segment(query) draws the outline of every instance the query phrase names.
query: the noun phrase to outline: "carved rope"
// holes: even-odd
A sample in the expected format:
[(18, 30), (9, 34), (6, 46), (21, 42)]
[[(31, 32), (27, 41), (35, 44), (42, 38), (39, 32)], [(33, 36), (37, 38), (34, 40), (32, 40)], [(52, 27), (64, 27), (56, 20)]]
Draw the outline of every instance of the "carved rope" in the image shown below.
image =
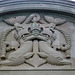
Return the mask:
[(70, 56), (70, 52), (71, 44), (71, 40), (69, 34), (67, 34), (65, 30), (62, 29), (64, 28), (56, 28), (58, 27), (54, 28), (59, 31), (64, 35), (66, 40), (66, 44), (65, 45), (61, 45), (61, 49), (62, 51), (66, 51), (66, 58), (69, 58)]
[(35, 13), (32, 14), (26, 19), (24, 23), (28, 24), (30, 21), (35, 22), (39, 21), (40, 19), (40, 15)]
[(6, 55), (6, 44), (5, 43), (6, 37), (10, 32), (14, 30), (14, 27), (13, 29), (9, 29), (5, 31), (2, 32), (0, 38), (0, 40), (1, 50), (2, 48), (1, 53), (1, 59), (5, 59), (6, 58), (5, 53)]

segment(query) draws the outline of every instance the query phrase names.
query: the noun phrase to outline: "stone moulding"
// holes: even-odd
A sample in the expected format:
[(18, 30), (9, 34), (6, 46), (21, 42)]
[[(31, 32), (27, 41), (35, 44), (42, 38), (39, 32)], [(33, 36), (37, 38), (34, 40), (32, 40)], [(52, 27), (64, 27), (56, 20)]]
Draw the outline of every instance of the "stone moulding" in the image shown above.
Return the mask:
[[(45, 11), (45, 9), (50, 10), (54, 10), (58, 11), (67, 12), (75, 14), (75, 3), (69, 0), (40, 0), (36, 1), (32, 0), (24, 0), (10, 1), (6, 0), (8, 1), (1, 0), (3, 1), (0, 1), (0, 13), (12, 11), (17, 10), (24, 9), (22, 10), (26, 9), (24, 10), (29, 9), (35, 9), (33, 10), (38, 9), (42, 9), (40, 10), (44, 9)], [(12, 6), (13, 6), (13, 7), (12, 8)]]

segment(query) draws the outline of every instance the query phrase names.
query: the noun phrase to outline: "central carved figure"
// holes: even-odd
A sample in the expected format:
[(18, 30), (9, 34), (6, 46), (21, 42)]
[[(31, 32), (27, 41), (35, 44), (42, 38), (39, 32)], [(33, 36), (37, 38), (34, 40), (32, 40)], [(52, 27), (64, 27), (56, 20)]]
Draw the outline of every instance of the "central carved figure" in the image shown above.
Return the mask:
[[(71, 48), (70, 47), (70, 46), (67, 42), (67, 45), (63, 43), (62, 44), (60, 40), (59, 39), (60, 34), (61, 36), (60, 32), (63, 33), (64, 37), (66, 35), (64, 31), (60, 29), (60, 30), (56, 28), (55, 20), (54, 23), (46, 24), (41, 24), (37, 22), (40, 21), (40, 16), (37, 14), (31, 14), (25, 21), (23, 24), (15, 23), (14, 24), (14, 38), (15, 38), (17, 43), (16, 44), (16, 49), (15, 47), (11, 48), (12, 47), (12, 44), (11, 45), (11, 47), (9, 47), (10, 45), (10, 43), (6, 42), (8, 41), (3, 41), (7, 43), (3, 44), (5, 45), (5, 50), (7, 51), (9, 51), (13, 49), (17, 50), (13, 52), (8, 55), (8, 59), (4, 61), (0, 61), (0, 64), (3, 65), (17, 65), (21, 64), (25, 62), (27, 62), (28, 59), (31, 59), (35, 57), (36, 55), (37, 57), (36, 56), (36, 60), (34, 62), (38, 59), (37, 58), (38, 57), (41, 59), (47, 60), (45, 61), (50, 64), (61, 65), (68, 65), (72, 63), (67, 59), (65, 59), (68, 57), (70, 57), (68, 52), (67, 54), (66, 52), (66, 58), (64, 57), (64, 56), (61, 51), (63, 51), (67, 52), (67, 49)], [(5, 57), (5, 52), (2, 47), (2, 51), (1, 58), (5, 58), (6, 56)], [(8, 20), (9, 19), (5, 20), (8, 24), (9, 23)], [(31, 20), (33, 22), (29, 24), (28, 24)], [(34, 66), (35, 68), (35, 65), (30, 63), (28, 63)], [(42, 64), (40, 62), (40, 64), (38, 66)], [(67, 41), (67, 36), (66, 39)], [(49, 26), (46, 26), (47, 25)], [(58, 50), (60, 51), (57, 51)]]

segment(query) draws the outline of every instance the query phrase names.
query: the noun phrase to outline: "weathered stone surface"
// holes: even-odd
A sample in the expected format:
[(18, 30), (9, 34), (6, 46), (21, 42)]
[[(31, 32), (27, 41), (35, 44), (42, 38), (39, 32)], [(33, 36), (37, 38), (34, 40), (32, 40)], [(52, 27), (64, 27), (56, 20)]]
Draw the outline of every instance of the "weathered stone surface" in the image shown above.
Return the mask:
[[(39, 14), (35, 13), (34, 13), (29, 16), (29, 17), (25, 19), (25, 17), (21, 16), (14, 18), (4, 19), (6, 23), (7, 27), (11, 27), (3, 31), (1, 31), (0, 38), (0, 44), (1, 50), (0, 57), (1, 55), (0, 66), (1, 71), (3, 69), (7, 70), (6, 69), (10, 70), (10, 69), (14, 70), (12, 69), (72, 69), (74, 64), (73, 61), (75, 60), (71, 59), (75, 56), (72, 57), (72, 48), (74, 49), (75, 40), (74, 42), (74, 35), (72, 35), (72, 32), (75, 33), (74, 30), (75, 29), (73, 23), (69, 22), (67, 22), (67, 20), (59, 18), (56, 18), (48, 16), (42, 17)], [(70, 25), (71, 23), (72, 25), (72, 26)], [(25, 14), (24, 16), (26, 16)]]

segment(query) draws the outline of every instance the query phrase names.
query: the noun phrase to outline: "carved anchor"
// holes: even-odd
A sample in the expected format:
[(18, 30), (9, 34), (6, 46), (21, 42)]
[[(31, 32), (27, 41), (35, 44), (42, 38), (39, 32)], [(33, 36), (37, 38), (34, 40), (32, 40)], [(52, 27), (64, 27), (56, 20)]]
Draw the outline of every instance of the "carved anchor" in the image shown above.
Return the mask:
[[(60, 24), (65, 22), (67, 20), (59, 19), (60, 18), (55, 19), (51, 17), (46, 16), (44, 17), (47, 22), (43, 22), (46, 23), (48, 22), (49, 27), (47, 27), (47, 28), (38, 23), (39, 21), (40, 23), (40, 16), (37, 14), (31, 14), (25, 21), (23, 24), (23, 25), (25, 24), (30, 26), (24, 27), (25, 26), (21, 26), (21, 24), (19, 24), (18, 18), (15, 18), (12, 23), (11, 20), (12, 22), (12, 17), (10, 21), (10, 19), (7, 19), (4, 21), (15, 26), (14, 27), (12, 30), (15, 30), (16, 32), (14, 35), (14, 37), (19, 44), (20, 46), (20, 48), (13, 52), (8, 55), (8, 59), (4, 61), (0, 61), (0, 64), (3, 65), (19, 65), (25, 62), (27, 62), (27, 58), (28, 59), (33, 56), (33, 57), (35, 56), (36, 58), (39, 54), (39, 58), (41, 57), (42, 60), (44, 58), (46, 61), (47, 62), (51, 64), (60, 65), (67, 65), (71, 64), (71, 62), (63, 57), (63, 56), (60, 52), (56, 51), (55, 47), (53, 43), (57, 41), (58, 41), (57, 38), (56, 34), (55, 33), (56, 30), (62, 32), (65, 37), (67, 44), (66, 46), (65, 44), (65, 48), (63, 45), (59, 45), (60, 47), (60, 51), (64, 51), (62, 50), (67, 51), (65, 50), (70, 49), (70, 39), (68, 39), (68, 37), (66, 33), (61, 29), (58, 29), (56, 26), (52, 26), (51, 28), (52, 22), (55, 25), (56, 25)], [(11, 30), (7, 31), (5, 34), (4, 32), (2, 37), (1, 35), (2, 40), (1, 38), (1, 43), (2, 51), (1, 58), (5, 58), (7, 56), (5, 56), (7, 48), (5, 47), (5, 43), (4, 43), (6, 39), (5, 39), (7, 35), (8, 34), (12, 31)], [(23, 19), (19, 22), (22, 23), (24, 21), (25, 17), (20, 17)], [(37, 45), (33, 45), (37, 43), (38, 44), (37, 47), (33, 47)], [(70, 57), (69, 52), (66, 57)], [(33, 63), (34, 68), (35, 67), (37, 67), (38, 65), (36, 66), (36, 64), (34, 65)], [(33, 23), (29, 25), (30, 22), (31, 22)], [(38, 51), (35, 51), (34, 49), (37, 48), (36, 50)], [(36, 52), (34, 55), (34, 51)], [(58, 48), (57, 45), (56, 48)], [(18, 23), (15, 22), (17, 21)], [(60, 20), (60, 23), (59, 22)], [(60, 41), (59, 42), (60, 44)], [(53, 47), (55, 48), (52, 48)]]

